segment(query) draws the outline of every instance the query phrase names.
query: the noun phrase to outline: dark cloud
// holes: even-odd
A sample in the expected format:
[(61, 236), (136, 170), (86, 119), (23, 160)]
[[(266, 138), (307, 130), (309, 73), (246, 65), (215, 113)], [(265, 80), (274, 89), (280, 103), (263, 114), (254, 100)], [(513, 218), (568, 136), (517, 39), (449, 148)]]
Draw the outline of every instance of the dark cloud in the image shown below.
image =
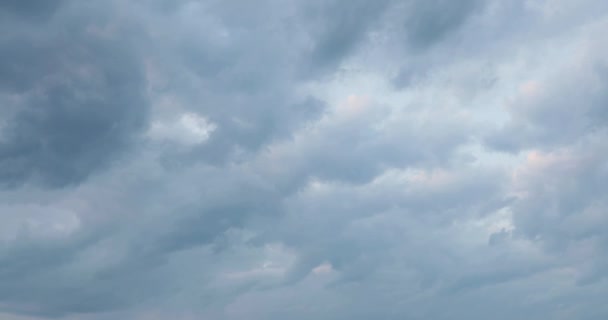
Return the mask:
[(7, 0), (0, 3), (0, 8), (2, 11), (3, 15), (14, 15), (20, 18), (24, 18), (33, 21), (48, 18), (53, 15), (58, 8), (66, 1), (62, 0), (58, 0), (40, 1), (38, 0), (30, 1)]
[[(31, 179), (52, 186), (63, 186), (80, 182), (93, 172), (107, 165), (118, 153), (132, 143), (133, 139), (144, 126), (147, 110), (145, 91), (146, 87), (141, 64), (125, 39), (106, 39), (94, 31), (95, 24), (60, 23), (59, 25), (49, 24), (33, 35), (16, 35), (2, 43), (0, 69), (2, 73), (2, 94), (17, 96), (13, 103), (5, 107), (12, 112), (2, 127), (3, 137), (0, 147), (1, 179), (4, 186), (15, 186)], [(79, 28), (68, 32), (62, 31), (62, 27)]]
[(432, 1), (411, 1), (405, 7), (407, 14), (405, 25), (405, 32), (407, 40), (414, 48), (426, 48), (441, 40), (449, 34), (457, 31), (470, 15), (479, 10), (484, 1), (472, 0), (461, 1), (457, 3), (452, 1), (438, 0)]
[(311, 55), (311, 69), (335, 68), (340, 61), (349, 55), (361, 41), (365, 39), (366, 33), (381, 20), (382, 14), (391, 2), (387, 0), (370, 2), (366, 1), (313, 1), (309, 6), (307, 14), (310, 20), (310, 26), (314, 43)]

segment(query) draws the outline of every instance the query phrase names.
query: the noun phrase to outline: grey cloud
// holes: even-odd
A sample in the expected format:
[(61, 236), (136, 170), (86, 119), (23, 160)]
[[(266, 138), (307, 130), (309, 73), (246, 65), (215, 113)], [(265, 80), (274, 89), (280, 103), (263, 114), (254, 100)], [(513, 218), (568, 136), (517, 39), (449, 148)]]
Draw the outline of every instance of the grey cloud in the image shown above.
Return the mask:
[[(235, 3), (227, 6), (212, 2), (209, 7), (201, 5), (183, 9), (186, 13), (205, 18), (197, 22), (197, 27), (204, 28), (204, 33), (177, 27), (164, 36), (178, 39), (174, 46), (157, 48), (161, 53), (155, 56), (153, 62), (168, 72), (167, 84), (163, 89), (165, 93), (178, 96), (185, 109), (203, 114), (218, 126), (210, 143), (188, 152), (195, 161), (206, 160), (215, 163), (227, 162), (239, 148), (247, 152), (255, 152), (269, 142), (289, 136), (295, 128), (317, 118), (324, 108), (323, 103), (313, 97), (297, 94), (295, 87), (299, 64), (304, 59), (301, 53), (305, 31), (298, 30), (289, 20), (294, 9), (285, 3), (264, 6)], [(184, 58), (175, 61), (174, 55)]]
[[(539, 87), (530, 95), (537, 95), (541, 97), (532, 97), (530, 102), (523, 99), (514, 103), (511, 107), (514, 113), (511, 121), (503, 127), (488, 137), (487, 142), (489, 146), (511, 152), (516, 152), (523, 149), (536, 147), (547, 148), (573, 143), (582, 137), (605, 128), (608, 120), (604, 107), (608, 101), (605, 88), (608, 83), (605, 72), (605, 67), (597, 66), (588, 71), (583, 71), (586, 75), (590, 75), (593, 80), (581, 82), (580, 77), (571, 75), (558, 75), (563, 81), (555, 87), (546, 88), (548, 84), (541, 82), (530, 85)], [(557, 90), (562, 94), (557, 96)], [(579, 83), (585, 83), (582, 87)]]
[[(596, 256), (593, 252), (604, 250), (607, 241), (602, 228), (607, 222), (601, 213), (606, 210), (605, 192), (607, 187), (606, 181), (604, 135), (602, 135), (588, 149), (579, 144), (568, 148), (560, 152), (541, 154), (539, 160), (531, 161), (530, 165), (522, 175), (522, 182), (530, 192), (520, 199), (514, 207), (515, 219), (519, 231), (528, 237), (542, 242), (549, 253), (562, 255), (562, 264), (587, 264), (579, 275), (581, 283), (595, 281), (606, 276), (601, 270), (606, 261), (600, 254)], [(584, 248), (591, 256), (586, 257), (583, 263), (574, 251)]]
[[(118, 153), (129, 145), (144, 126), (147, 112), (147, 103), (145, 95), (145, 81), (140, 63), (124, 39), (105, 39), (91, 30), (97, 27), (94, 23), (88, 24), (72, 23), (68, 13), (59, 21), (40, 27), (34, 35), (16, 33), (16, 39), (3, 40), (1, 65), (3, 94), (17, 96), (6, 108), (9, 112), (2, 128), (3, 138), (0, 145), (1, 179), (4, 186), (15, 186), (31, 179), (52, 186), (64, 186), (82, 181), (90, 174), (107, 165)], [(66, 33), (61, 29), (66, 27), (75, 29)]]
[(7, 0), (2, 2), (0, 6), (3, 10), (3, 14), (13, 14), (21, 18), (25, 18), (31, 21), (48, 18), (54, 14), (57, 9), (61, 6), (64, 0), (37, 1), (39, 0), (29, 1)]
[[(531, 67), (537, 70), (546, 70), (544, 77), (524, 79), (519, 85), (512, 99), (503, 102), (502, 106), (509, 116), (508, 121), (485, 137), (486, 146), (507, 152), (517, 152), (528, 149), (539, 149), (550, 150), (564, 146), (574, 144), (588, 136), (605, 130), (607, 118), (605, 108), (608, 98), (606, 94), (607, 76), (604, 54), (606, 46), (591, 39), (601, 32), (603, 22), (595, 25), (590, 24), (588, 34), (576, 39), (581, 55), (570, 55), (557, 51), (545, 51), (546, 59), (536, 58), (530, 61)], [(593, 14), (588, 12), (586, 7), (572, 13), (573, 16), (588, 16)], [(563, 40), (559, 38), (547, 42), (557, 46)], [(558, 30), (565, 27), (551, 25)], [(568, 27), (568, 22), (557, 20)], [(542, 31), (542, 36), (549, 31)], [(544, 50), (541, 46), (537, 50)]]
[(343, 58), (347, 57), (350, 52), (354, 50), (358, 43), (365, 39), (366, 33), (381, 20), (384, 11), (391, 2), (387, 0), (370, 2), (366, 1), (327, 1), (313, 2), (309, 9), (311, 18), (310, 22), (314, 41), (313, 48), (311, 55), (312, 65), (310, 68), (314, 69), (331, 67), (335, 67)]
[(605, 317), (606, 273), (606, 155), (604, 47), (600, 40), (605, 16), (587, 8), (602, 8), (598, 1), (588, 0), (578, 9), (560, 0), (551, 2), (447, 1), (198, 1), (65, 1), (45, 6), (7, 2), (2, 25), (23, 27), (0, 35), (0, 130), (0, 253), (0, 311), (18, 319), (230, 319), (490, 319), (597, 319)]
[[(285, 208), (286, 214), (278, 229), (269, 229), (263, 237), (265, 241), (279, 240), (299, 250), (301, 254), (300, 258), (286, 276), (285, 281), (290, 284), (302, 280), (310, 274), (314, 268), (324, 262), (329, 262), (340, 275), (333, 285), (343, 285), (350, 282), (363, 282), (374, 276), (376, 270), (393, 261), (384, 253), (394, 251), (407, 252), (409, 248), (416, 256), (400, 258), (409, 262), (409, 268), (425, 274), (426, 263), (439, 257), (430, 252), (428, 256), (420, 255), (418, 246), (425, 245), (415, 238), (421, 237), (428, 241), (435, 241), (420, 234), (418, 228), (424, 230), (427, 224), (448, 227), (453, 222), (466, 216), (482, 217), (507, 205), (509, 200), (502, 199), (500, 180), (495, 174), (488, 172), (481, 174), (485, 177), (471, 180), (465, 175), (447, 178), (452, 181), (438, 188), (426, 186), (424, 181), (409, 180), (382, 182), (382, 180), (354, 186), (328, 182), (317, 195), (315, 186), (302, 190), (290, 198)], [(396, 244), (394, 238), (401, 238), (402, 243)], [(382, 235), (377, 233), (383, 229)]]
[[(0, 210), (5, 219), (16, 219), (15, 227), (23, 228), (25, 233), (5, 244), (2, 292), (6, 311), (52, 317), (63, 317), (72, 314), (88, 314), (131, 307), (150, 301), (169, 299), (176, 291), (185, 290), (172, 273), (185, 267), (210, 272), (209, 277), (219, 274), (214, 269), (219, 262), (213, 262), (228, 254), (236, 244), (229, 239), (230, 232), (240, 229), (253, 217), (276, 217), (280, 206), (275, 190), (251, 174), (237, 171), (232, 173), (211, 166), (196, 174), (189, 171), (184, 181), (179, 170), (167, 173), (175, 176), (171, 181), (179, 186), (174, 190), (165, 188), (166, 179), (149, 181), (151, 186), (143, 185), (138, 181), (104, 181), (97, 176), (88, 181), (97, 181), (92, 187), (83, 186), (61, 195), (50, 203), (40, 207), (40, 210), (65, 212), (79, 223), (79, 232), (63, 234), (60, 229), (47, 231), (52, 235), (56, 233), (56, 238), (39, 237), (38, 223), (44, 220), (44, 211), (20, 218), (18, 214), (25, 214), (18, 205)], [(195, 256), (195, 265), (172, 265), (178, 255), (197, 248), (203, 248), (202, 262)], [(127, 175), (138, 175), (142, 179), (148, 172), (132, 167), (115, 169)], [(78, 208), (79, 199), (96, 202), (95, 208)], [(143, 191), (142, 198), (126, 199), (121, 195), (126, 192), (130, 196)], [(207, 279), (200, 284), (199, 294), (203, 294), (211, 281)], [(200, 187), (196, 180), (189, 181), (195, 176), (214, 188)], [(147, 197), (157, 199), (149, 206), (145, 205)], [(224, 299), (220, 296), (209, 298), (210, 302)], [(22, 280), (26, 275), (33, 280), (26, 282)], [(160, 199), (167, 204), (158, 207)]]
[(465, 22), (467, 18), (481, 7), (484, 2), (476, 0), (469, 0), (456, 2), (440, 0), (432, 1), (412, 1), (405, 6), (408, 15), (405, 24), (405, 33), (408, 41), (416, 48), (425, 48), (441, 40), (450, 33), (455, 31)]

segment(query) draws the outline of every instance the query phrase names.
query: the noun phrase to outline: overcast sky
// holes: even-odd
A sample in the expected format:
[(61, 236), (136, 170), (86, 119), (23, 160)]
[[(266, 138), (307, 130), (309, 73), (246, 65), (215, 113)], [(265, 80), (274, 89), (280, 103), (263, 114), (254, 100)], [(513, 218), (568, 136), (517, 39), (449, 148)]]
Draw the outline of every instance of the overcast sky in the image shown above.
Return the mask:
[(488, 319), (605, 320), (608, 314), (608, 0), (77, 0), (47, 1), (1, 0), (0, 5), (0, 318), (4, 320), (82, 320), (311, 320), (484, 320)]

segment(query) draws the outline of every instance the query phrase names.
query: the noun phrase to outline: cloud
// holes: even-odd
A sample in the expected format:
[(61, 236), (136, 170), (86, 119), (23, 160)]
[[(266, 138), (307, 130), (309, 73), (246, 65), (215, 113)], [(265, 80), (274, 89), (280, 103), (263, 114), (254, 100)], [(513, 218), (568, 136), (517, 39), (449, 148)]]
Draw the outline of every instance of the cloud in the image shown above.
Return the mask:
[[(1, 88), (3, 96), (9, 98), (3, 111), (5, 115), (0, 146), (1, 184), (7, 186), (15, 186), (30, 180), (37, 180), (50, 186), (63, 186), (82, 181), (93, 172), (103, 167), (130, 144), (133, 139), (144, 126), (148, 107), (145, 95), (145, 84), (140, 65), (125, 39), (105, 39), (90, 31), (94, 24), (81, 23), (67, 11), (64, 16), (43, 26), (36, 26), (32, 33), (24, 32), (2, 40), (2, 58), (0, 69), (4, 70)], [(72, 29), (66, 33), (61, 29), (66, 27)]]
[(40, 19), (48, 18), (53, 15), (58, 8), (62, 5), (63, 0), (51, 1), (26, 2), (14, 0), (4, 1), (0, 6), (3, 8), (3, 15), (10, 16), (15, 16), (19, 18), (26, 18), (30, 22)]
[(366, 35), (374, 25), (381, 18), (384, 11), (390, 3), (390, 1), (381, 0), (372, 2), (362, 1), (317, 1), (308, 6), (307, 10), (311, 20), (311, 27), (313, 39), (313, 49), (311, 53), (312, 63), (311, 68), (320, 68), (335, 67), (356, 48), (357, 45), (364, 40)]
[(438, 42), (450, 33), (456, 31), (465, 22), (467, 18), (482, 6), (483, 2), (475, 0), (467, 0), (457, 4), (451, 1), (436, 0), (432, 1), (412, 1), (406, 4), (407, 16), (405, 23), (405, 33), (408, 41), (412, 46), (424, 48)]
[(606, 47), (601, 40), (608, 20), (603, 1), (587, 0), (576, 6), (560, 0), (516, 1), (344, 1), (340, 0), (288, 1), (146, 0), (36, 3), (2, 2), (1, 27), (12, 32), (0, 35), (0, 245), (0, 316), (9, 319), (312, 319), (488, 319), (605, 319), (607, 221), (606, 176)]

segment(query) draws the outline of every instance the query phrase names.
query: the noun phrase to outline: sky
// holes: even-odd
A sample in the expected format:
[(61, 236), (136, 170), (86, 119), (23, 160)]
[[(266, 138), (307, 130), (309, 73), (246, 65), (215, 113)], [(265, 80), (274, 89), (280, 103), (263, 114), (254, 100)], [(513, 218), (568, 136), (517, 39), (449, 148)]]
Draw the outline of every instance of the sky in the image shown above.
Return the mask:
[(604, 0), (146, 0), (38, 1), (0, 0), (0, 320), (162, 320), (337, 320), (470, 319), (604, 320), (608, 318), (608, 46), (608, 2)]

